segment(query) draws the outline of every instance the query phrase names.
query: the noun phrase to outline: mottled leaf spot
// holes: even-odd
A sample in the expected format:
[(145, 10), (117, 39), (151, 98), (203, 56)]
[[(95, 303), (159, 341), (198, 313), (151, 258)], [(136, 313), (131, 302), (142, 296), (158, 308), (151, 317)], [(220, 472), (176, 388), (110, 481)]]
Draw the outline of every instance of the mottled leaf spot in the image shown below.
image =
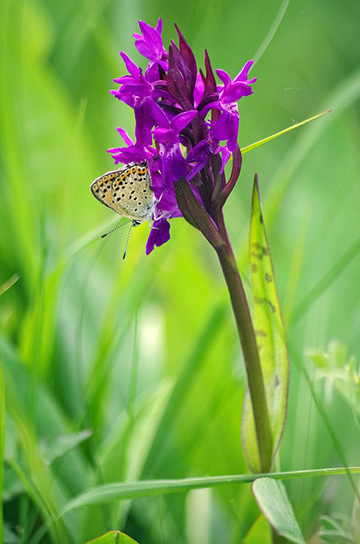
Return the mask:
[(262, 249), (261, 245), (257, 243), (253, 243), (252, 246), (253, 251), (251, 252), (251, 256), (257, 259), (262, 259), (263, 255)]
[(254, 300), (254, 302), (257, 304), (267, 304), (272, 312), (272, 313), (276, 313), (276, 309), (275, 307), (270, 300), (265, 297), (264, 298), (256, 297), (255, 295)]

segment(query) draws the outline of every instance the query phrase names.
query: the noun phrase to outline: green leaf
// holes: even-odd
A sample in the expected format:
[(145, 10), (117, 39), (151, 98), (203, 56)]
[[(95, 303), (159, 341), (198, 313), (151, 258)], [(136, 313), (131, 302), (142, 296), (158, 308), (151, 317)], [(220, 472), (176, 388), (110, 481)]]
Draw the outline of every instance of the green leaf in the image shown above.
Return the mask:
[(250, 528), (243, 540), (243, 544), (271, 544), (272, 540), (271, 529), (267, 520), (264, 515), (260, 515), (255, 521)]
[(312, 351), (306, 353), (318, 368), (316, 376), (317, 380), (325, 380), (337, 390), (351, 409), (354, 417), (359, 424), (360, 422), (360, 375), (357, 369), (357, 364), (354, 356), (348, 356), (347, 351), (345, 346), (334, 339), (329, 344), (326, 352)]
[(86, 440), (92, 435), (92, 431), (86, 429), (76, 433), (72, 433), (64, 434), (57, 436), (53, 440), (47, 439), (42, 442), (41, 447), (41, 452), (44, 460), (47, 465), (50, 465), (54, 460), (62, 457), (74, 449), (80, 444)]
[[(269, 413), (273, 442), (273, 455), (276, 451), (282, 435), (286, 420), (289, 379), (289, 361), (286, 340), (286, 334), (277, 291), (274, 272), (263, 220), (257, 177), (255, 177), (253, 190), (251, 226), (250, 231), (250, 260), (252, 285), (253, 319), (265, 387), (267, 404)], [(246, 394), (244, 404), (242, 434), (244, 452), (247, 463), (253, 472), (260, 472), (260, 460), (250, 397)]]
[(135, 541), (123, 533), (116, 531), (110, 531), (99, 537), (91, 540), (87, 544), (93, 543), (98, 544), (137, 544)]
[(20, 276), (16, 273), (4, 283), (1, 285), (0, 286), (0, 296), (2, 295), (14, 285), (20, 278)]
[(4, 461), (5, 439), (5, 395), (3, 377), (1, 363), (0, 364), (0, 542), (4, 541), (3, 540), (3, 526), (2, 505), (3, 487), (4, 479)]
[(335, 544), (339, 543), (346, 544), (356, 544), (359, 540), (356, 533), (357, 527), (356, 517), (353, 518), (353, 521), (344, 515), (340, 514), (336, 514), (332, 517), (328, 516), (322, 516), (320, 520), (321, 527), (319, 530), (318, 535), (321, 539), (322, 542), (331, 542)]
[(272, 478), (259, 478), (253, 482), (252, 487), (254, 495), (260, 508), (267, 519), (272, 526), (279, 534), (295, 544), (306, 544), (303, 536), (296, 520), (284, 486), (282, 482), (273, 480)]

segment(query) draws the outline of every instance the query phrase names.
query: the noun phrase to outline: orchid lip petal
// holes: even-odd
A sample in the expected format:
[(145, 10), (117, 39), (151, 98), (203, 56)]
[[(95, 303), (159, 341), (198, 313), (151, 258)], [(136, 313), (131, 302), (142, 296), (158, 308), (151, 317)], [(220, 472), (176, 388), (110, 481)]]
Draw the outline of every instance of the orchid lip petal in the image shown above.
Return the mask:
[(155, 246), (159, 247), (170, 239), (170, 225), (168, 221), (164, 218), (159, 219), (154, 221), (146, 246), (146, 255), (148, 255), (154, 250)]

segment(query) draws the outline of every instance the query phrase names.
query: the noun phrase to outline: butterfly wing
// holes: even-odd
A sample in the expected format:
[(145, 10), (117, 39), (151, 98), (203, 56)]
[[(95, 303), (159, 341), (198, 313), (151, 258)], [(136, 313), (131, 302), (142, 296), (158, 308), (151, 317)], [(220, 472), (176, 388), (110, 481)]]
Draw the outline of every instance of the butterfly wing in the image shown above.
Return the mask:
[(109, 172), (101, 176), (94, 181), (90, 186), (93, 196), (99, 201), (120, 215), (123, 215), (124, 210), (113, 198), (111, 191), (112, 186), (114, 181), (119, 177), (121, 170), (116, 170), (118, 171)]
[(123, 215), (137, 221), (144, 221), (149, 217), (149, 213), (153, 206), (154, 200), (154, 196), (150, 186), (150, 179), (146, 163), (140, 164), (132, 164), (122, 171), (118, 177), (113, 180), (111, 191), (114, 203), (121, 207), (124, 211)]
[(98, 178), (92, 183), (91, 188), (92, 193), (98, 200), (123, 217), (129, 218), (139, 222), (145, 221), (150, 216), (154, 203), (154, 194), (150, 187), (150, 179), (146, 163), (136, 164), (132, 163), (124, 168), (116, 171), (110, 172)]

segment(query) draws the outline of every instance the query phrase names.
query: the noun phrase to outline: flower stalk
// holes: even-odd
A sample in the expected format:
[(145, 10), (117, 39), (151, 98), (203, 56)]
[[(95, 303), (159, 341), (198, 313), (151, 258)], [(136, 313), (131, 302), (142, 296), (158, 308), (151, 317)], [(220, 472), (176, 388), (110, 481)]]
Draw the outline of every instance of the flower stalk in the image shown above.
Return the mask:
[(219, 247), (216, 250), (228, 289), (237, 327), (244, 358), (245, 365), (248, 381), (248, 385), (252, 406), (255, 424), (261, 469), (262, 473), (270, 470), (273, 449), (270, 420), (267, 406), (265, 388), (255, 333), (247, 300), (243, 285), (230, 244), (224, 244)]

